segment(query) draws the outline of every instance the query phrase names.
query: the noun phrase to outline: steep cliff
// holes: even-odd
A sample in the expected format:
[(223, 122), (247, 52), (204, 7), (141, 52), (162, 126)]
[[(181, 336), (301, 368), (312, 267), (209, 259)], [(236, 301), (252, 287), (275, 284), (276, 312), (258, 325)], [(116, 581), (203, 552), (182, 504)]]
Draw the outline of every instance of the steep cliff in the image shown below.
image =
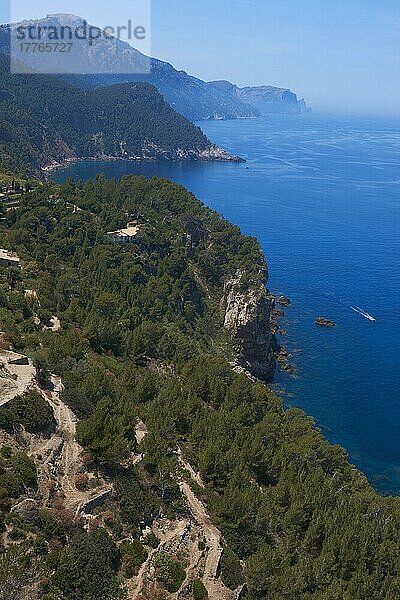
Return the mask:
[(303, 99), (299, 99), (297, 95), (288, 89), (265, 85), (261, 86), (249, 86), (241, 88), (227, 81), (215, 81), (210, 83), (213, 87), (228, 96), (236, 99), (251, 107), (261, 115), (266, 115), (272, 113), (279, 113), (298, 114), (310, 111)]
[(243, 272), (238, 270), (233, 278), (228, 281), (225, 286), (225, 296), (226, 306), (224, 324), (232, 338), (238, 364), (256, 377), (267, 382), (273, 380), (276, 364), (276, 342), (271, 329), (271, 315), (274, 305), (274, 300), (268, 293), (265, 285), (266, 281), (257, 283), (247, 283)]

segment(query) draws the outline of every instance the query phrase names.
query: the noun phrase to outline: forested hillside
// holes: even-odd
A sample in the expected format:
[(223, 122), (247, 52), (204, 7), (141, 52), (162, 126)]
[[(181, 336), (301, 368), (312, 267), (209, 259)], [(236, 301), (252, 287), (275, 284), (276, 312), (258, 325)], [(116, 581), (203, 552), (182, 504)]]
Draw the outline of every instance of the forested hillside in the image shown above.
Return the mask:
[[(65, 474), (53, 473), (43, 489), (40, 483), (43, 456), (21, 454), (16, 434), (21, 424), (34, 435), (51, 427), (52, 418), (39, 396), (19, 400), (0, 412), (2, 451), (0, 478), (3, 552), (0, 558), (0, 588), (4, 598), (26, 597), (47, 599), (188, 598), (217, 600), (207, 591), (218, 582), (225, 598), (234, 598), (234, 589), (250, 600), (393, 600), (400, 597), (399, 499), (380, 497), (353, 466), (342, 448), (329, 445), (310, 419), (297, 409), (284, 410), (282, 403), (265, 385), (231, 369), (234, 354), (223, 324), (226, 281), (240, 269), (242, 289), (265, 283), (266, 265), (256, 240), (242, 236), (239, 230), (205, 207), (181, 187), (164, 180), (126, 177), (119, 182), (98, 178), (89, 183), (42, 184), (24, 198), (20, 208), (7, 212), (1, 226), (0, 246), (16, 250), (24, 262), (22, 272), (1, 270), (0, 308), (4, 344), (34, 357), (42, 387), (58, 376), (64, 384), (57, 403), (65, 403), (79, 418), (76, 435), (83, 451), (75, 485), (80, 489), (102, 485), (108, 497), (88, 515), (75, 518), (69, 496), (59, 484)], [(140, 230), (134, 243), (123, 245), (113, 242), (106, 233), (125, 225), (134, 220)], [(214, 582), (207, 574), (216, 526), (222, 533), (223, 551)], [(11, 507), (28, 496), (41, 505), (36, 514), (10, 511)], [(191, 554), (171, 542), (176, 527)], [(45, 328), (54, 314), (61, 320), (61, 330)], [(29, 417), (21, 409), (29, 400), (38, 407)], [(202, 506), (215, 525), (202, 524)], [(138, 437), (138, 417), (143, 435)]]
[(42, 75), (14, 75), (9, 73), (8, 58), (0, 54), (0, 170), (13, 169), (20, 172), (37, 173), (40, 168), (69, 159), (84, 157), (146, 158), (167, 159), (208, 158), (207, 152), (211, 144), (201, 130), (173, 110), (164, 100), (156, 89), (145, 83), (129, 83), (93, 90), (83, 91), (55, 77)]

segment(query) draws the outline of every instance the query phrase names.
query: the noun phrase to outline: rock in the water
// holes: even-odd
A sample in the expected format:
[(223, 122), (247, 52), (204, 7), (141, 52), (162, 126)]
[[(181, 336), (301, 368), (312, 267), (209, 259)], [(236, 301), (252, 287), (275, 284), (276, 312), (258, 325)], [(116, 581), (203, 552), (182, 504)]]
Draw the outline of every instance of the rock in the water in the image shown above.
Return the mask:
[(295, 365), (289, 362), (285, 363), (283, 363), (280, 365), (283, 371), (284, 371), (292, 375), (294, 375), (298, 373), (298, 371)]
[(315, 324), (323, 327), (327, 327), (330, 328), (335, 327), (336, 324), (331, 320), (323, 317), (319, 317), (315, 320)]
[(284, 347), (280, 347), (277, 357), (277, 362), (278, 362), (281, 369), (286, 372), (293, 375), (297, 373), (297, 369), (295, 365), (290, 362), (291, 355)]
[(283, 306), (290, 306), (292, 303), (290, 299), (282, 295), (277, 299), (277, 303)]

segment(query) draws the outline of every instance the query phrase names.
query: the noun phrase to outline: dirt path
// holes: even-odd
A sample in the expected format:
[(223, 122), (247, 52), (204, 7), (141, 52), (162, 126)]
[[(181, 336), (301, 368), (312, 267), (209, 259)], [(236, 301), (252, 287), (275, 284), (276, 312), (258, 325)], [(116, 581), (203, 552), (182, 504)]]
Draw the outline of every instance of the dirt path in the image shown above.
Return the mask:
[[(61, 460), (63, 475), (61, 486), (70, 506), (75, 509), (75, 516), (86, 514), (90, 514), (94, 507), (99, 505), (105, 501), (109, 496), (113, 489), (112, 485), (105, 482), (90, 492), (83, 492), (76, 489), (74, 478), (81, 465), (80, 457), (84, 449), (75, 441), (77, 419), (73, 412), (68, 409), (62, 402), (59, 395), (62, 390), (62, 386), (59, 382), (60, 389), (55, 388), (56, 397), (57, 417), (57, 422), (63, 424), (64, 432), (64, 445)], [(141, 420), (138, 420), (135, 428), (136, 438), (139, 445), (149, 431)], [(131, 465), (137, 465), (143, 460), (143, 454), (134, 454), (129, 461)]]
[(64, 499), (65, 507), (79, 515), (79, 508), (94, 498), (112, 489), (110, 485), (103, 482), (96, 487), (88, 490), (77, 490), (75, 483), (75, 477), (82, 469), (81, 456), (84, 450), (75, 440), (77, 419), (72, 411), (63, 402), (60, 397), (63, 387), (60, 378), (53, 375), (51, 379), (53, 390), (44, 390), (37, 388), (52, 408), (57, 426), (55, 432), (50, 439), (43, 442), (33, 448), (30, 454), (36, 456), (39, 473), (39, 482), (47, 504), (49, 500), (48, 481), (55, 481), (56, 491), (60, 493)]
[[(40, 441), (31, 448), (30, 455), (35, 458), (38, 468), (38, 479), (44, 500), (44, 506), (49, 505), (51, 493), (49, 483), (53, 480), (56, 491), (64, 498), (64, 505), (78, 516), (89, 502), (108, 496), (113, 487), (102, 480), (96, 487), (83, 491), (76, 488), (75, 481), (76, 475), (82, 471), (82, 458), (83, 449), (76, 441), (77, 418), (61, 399), (63, 387), (60, 377), (51, 376), (52, 390), (38, 388), (35, 382), (35, 369), (30, 361), (25, 365), (10, 365), (9, 361), (19, 356), (9, 352), (2, 352), (4, 377), (8, 381), (8, 373), (14, 374), (10, 379), (15, 385), (0, 395), (0, 407), (25, 391), (29, 387), (36, 388), (43, 396), (52, 408), (57, 428), (50, 439)], [(189, 560), (186, 579), (178, 593), (169, 597), (178, 599), (189, 597), (192, 579), (200, 576), (208, 592), (209, 600), (235, 600), (236, 594), (225, 587), (217, 576), (219, 564), (223, 550), (220, 531), (213, 525), (203, 504), (195, 495), (186, 481), (180, 480), (178, 484), (192, 517), (173, 523), (160, 519), (153, 524), (153, 531), (161, 541), (159, 547), (150, 551), (147, 560), (141, 567), (137, 577), (128, 582), (128, 599), (134, 600), (141, 594), (146, 593), (149, 582), (154, 581), (154, 573), (153, 560), (156, 554), (164, 550), (173, 553), (183, 549), (187, 553)], [(179, 447), (177, 454), (179, 464), (201, 488), (205, 486), (200, 474), (196, 472), (184, 457)], [(144, 423), (138, 419), (136, 426), (136, 437), (139, 446), (148, 432)], [(132, 464), (137, 464), (143, 459), (143, 454), (132, 455)], [(207, 550), (199, 551), (199, 540), (205, 540)]]
[[(232, 600), (236, 597), (236, 593), (225, 587), (217, 575), (223, 549), (220, 530), (213, 525), (209, 516), (203, 504), (196, 496), (186, 481), (180, 481), (179, 486), (194, 519), (200, 526), (207, 545), (207, 550), (202, 580), (208, 592), (210, 599), (221, 600)], [(192, 480), (198, 484), (201, 488), (205, 487), (201, 474), (196, 472), (185, 458), (180, 447), (177, 451), (179, 464), (190, 474)]]
[(58, 473), (58, 482), (65, 498), (65, 503), (66, 507), (75, 510), (82, 505), (103, 493), (111, 490), (111, 486), (104, 483), (96, 488), (85, 491), (78, 490), (75, 485), (75, 477), (82, 467), (81, 456), (84, 449), (76, 442), (76, 427), (78, 420), (74, 413), (63, 402), (60, 397), (63, 387), (60, 378), (52, 376), (53, 389), (50, 394), (46, 393), (46, 398), (53, 409), (57, 425), (56, 434), (62, 438), (62, 448), (57, 467)]
[[(81, 456), (85, 450), (76, 442), (76, 428), (78, 420), (72, 410), (67, 407), (60, 397), (63, 390), (63, 386), (60, 378), (56, 376), (51, 376), (52, 389), (40, 389), (35, 381), (36, 371), (31, 360), (19, 354), (3, 350), (0, 354), (0, 407), (6, 404), (29, 389), (36, 389), (50, 405), (53, 411), (56, 424), (56, 429), (49, 439), (32, 440), (30, 447), (29, 454), (35, 461), (38, 471), (38, 483), (43, 499), (44, 506), (49, 505), (52, 486), (64, 499), (65, 507), (73, 511), (77, 517), (87, 503), (112, 491), (112, 486), (101, 480), (96, 487), (86, 490), (78, 490), (75, 484), (76, 475), (83, 470)], [(139, 420), (136, 427), (136, 434), (138, 445), (142, 442), (147, 433), (147, 429), (143, 422)], [(144, 457), (140, 454), (132, 457), (133, 464), (138, 464)], [(58, 318), (53, 318), (53, 331), (57, 331), (60, 324)], [(15, 359), (27, 364), (12, 364)]]
[(219, 531), (211, 522), (208, 513), (199, 499), (195, 496), (187, 482), (182, 481), (178, 484), (186, 500), (189, 508), (196, 522), (201, 526), (207, 546), (207, 552), (204, 573), (202, 580), (208, 592), (210, 600), (234, 600), (235, 596), (235, 592), (227, 589), (217, 577), (217, 573), (223, 549), (221, 541), (221, 535)]
[(194, 481), (202, 488), (206, 487), (205, 486), (200, 473), (195, 471), (190, 464), (184, 458), (181, 448), (179, 447), (176, 453), (177, 455), (179, 464), (189, 473), (193, 481)]
[[(5, 405), (16, 397), (25, 393), (30, 388), (35, 386), (35, 380), (36, 370), (31, 360), (19, 354), (13, 352), (2, 350), (0, 354), (0, 406)], [(11, 362), (19, 359), (26, 360), (27, 364), (13, 364)]]
[[(201, 578), (208, 592), (209, 600), (232, 600), (236, 599), (236, 593), (226, 588), (217, 575), (223, 549), (220, 531), (213, 525), (203, 504), (195, 495), (186, 481), (179, 481), (178, 484), (192, 517), (181, 520), (174, 526), (170, 523), (160, 527), (157, 521), (153, 524), (152, 530), (161, 541), (157, 549), (151, 550), (146, 561), (141, 567), (137, 576), (127, 583), (128, 600), (135, 600), (140, 596), (146, 597), (148, 585), (154, 581), (154, 571), (153, 562), (156, 555), (164, 550), (172, 555), (183, 551), (187, 554), (189, 564), (186, 570), (186, 578), (177, 594), (168, 594), (169, 598), (178, 600), (191, 597), (191, 587), (193, 579), (197, 577)], [(180, 466), (185, 469), (199, 486), (205, 488), (200, 473), (196, 473), (190, 464), (186, 461), (180, 448), (176, 452)], [(147, 427), (139, 420), (136, 427), (136, 435), (139, 445), (147, 433)], [(199, 549), (200, 540), (205, 540), (206, 546), (205, 552)], [(141, 460), (142, 455), (138, 455), (136, 463)]]
[(128, 600), (134, 600), (145, 591), (148, 575), (152, 567), (152, 562), (155, 555), (164, 550), (169, 543), (178, 538), (182, 537), (187, 526), (187, 522), (183, 520), (177, 523), (174, 528), (166, 533), (158, 527), (155, 532), (157, 536), (160, 540), (160, 544), (157, 548), (150, 551), (148, 557), (141, 567), (137, 576), (128, 582), (127, 590), (128, 592)]

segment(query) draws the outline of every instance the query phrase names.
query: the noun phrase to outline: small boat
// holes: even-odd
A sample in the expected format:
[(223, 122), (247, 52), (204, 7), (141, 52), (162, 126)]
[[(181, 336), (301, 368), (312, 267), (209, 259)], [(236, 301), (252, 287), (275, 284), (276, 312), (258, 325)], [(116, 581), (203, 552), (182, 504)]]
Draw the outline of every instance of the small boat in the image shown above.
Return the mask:
[(376, 319), (370, 315), (368, 314), (367, 314), (363, 316), (366, 316), (364, 317), (373, 322), (376, 322)]

